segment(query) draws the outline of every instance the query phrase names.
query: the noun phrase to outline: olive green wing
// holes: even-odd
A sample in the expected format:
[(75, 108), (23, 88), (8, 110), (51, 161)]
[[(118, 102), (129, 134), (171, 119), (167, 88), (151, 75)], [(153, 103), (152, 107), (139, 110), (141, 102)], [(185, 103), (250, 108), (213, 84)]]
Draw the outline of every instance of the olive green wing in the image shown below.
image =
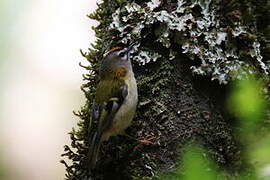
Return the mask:
[(94, 107), (93, 105), (92, 118), (95, 120), (99, 122), (99, 130), (101, 133), (109, 127), (115, 115), (123, 103), (125, 99), (128, 94), (128, 87), (124, 82), (120, 81), (104, 81), (99, 84), (99, 85), (97, 89), (96, 100)]
[[(96, 98), (97, 103), (96, 101), (94, 104), (92, 108), (92, 119), (98, 121), (99, 123), (99, 127), (97, 131), (95, 133), (91, 141), (90, 140), (90, 145), (88, 154), (89, 162), (89, 168), (92, 169), (94, 168), (96, 163), (101, 141), (102, 136), (105, 130), (109, 128), (113, 120), (115, 115), (123, 103), (125, 99), (128, 94), (128, 86), (124, 83), (120, 85), (118, 89), (114, 87), (109, 87), (112, 89), (107, 89), (107, 92), (111, 93), (109, 94), (101, 94), (105, 92), (99, 92), (101, 93), (96, 96), (103, 95), (103, 100), (102, 98), (98, 99)], [(97, 92), (102, 89), (97, 88)]]

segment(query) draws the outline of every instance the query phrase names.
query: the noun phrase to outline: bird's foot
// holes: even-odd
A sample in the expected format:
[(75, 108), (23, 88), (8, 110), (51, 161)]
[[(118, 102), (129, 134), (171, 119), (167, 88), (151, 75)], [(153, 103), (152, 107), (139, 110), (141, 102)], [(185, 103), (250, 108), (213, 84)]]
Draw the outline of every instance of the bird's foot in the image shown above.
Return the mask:
[(141, 138), (136, 140), (140, 143), (138, 145), (134, 147), (134, 150), (136, 150), (146, 145), (154, 145), (155, 143), (151, 141), (154, 139), (155, 139), (155, 137), (151, 135), (147, 135), (145, 138)]

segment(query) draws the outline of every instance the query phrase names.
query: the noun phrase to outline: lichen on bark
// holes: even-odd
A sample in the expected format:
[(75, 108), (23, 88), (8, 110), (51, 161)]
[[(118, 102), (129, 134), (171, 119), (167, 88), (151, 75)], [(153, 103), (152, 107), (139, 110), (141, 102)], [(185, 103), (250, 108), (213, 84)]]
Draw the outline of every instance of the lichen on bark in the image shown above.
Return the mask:
[[(259, 3), (247, 0), (214, 1), (190, 0), (156, 0), (148, 1), (104, 0), (98, 7), (96, 11), (88, 16), (100, 22), (95, 29), (97, 40), (87, 52), (82, 52), (83, 56), (89, 61), (89, 65), (83, 67), (89, 71), (83, 77), (86, 83), (81, 86), (86, 98), (86, 103), (76, 115), (81, 118), (77, 129), (73, 129), (70, 135), (72, 142), (71, 146), (65, 146), (65, 152), (63, 156), (71, 160), (71, 165), (63, 161), (67, 168), (66, 179), (70, 180), (87, 179), (91, 178), (96, 179), (156, 179), (160, 174), (171, 172), (176, 166), (176, 160), (179, 155), (179, 150), (189, 141), (193, 140), (207, 148), (211, 156), (221, 167), (226, 169), (230, 172), (236, 172), (242, 168), (241, 152), (233, 135), (232, 124), (224, 109), (224, 100), (226, 92), (224, 84), (249, 74), (255, 74), (264, 78), (268, 83), (270, 45), (269, 41), (270, 27), (265, 21), (270, 19), (264, 14), (269, 14), (270, 3), (265, 0)], [(155, 137), (152, 145), (133, 149), (137, 146), (136, 141), (122, 136), (113, 137), (102, 145), (99, 164), (94, 171), (88, 172), (86, 157), (89, 146), (89, 139), (98, 122), (91, 122), (91, 108), (98, 79), (98, 69), (100, 61), (105, 51), (117, 45), (125, 46), (137, 41), (132, 52), (134, 70), (138, 84), (139, 100), (136, 116), (131, 127), (127, 128), (127, 133), (136, 138), (151, 136)], [(205, 75), (205, 77), (199, 77), (195, 75)]]

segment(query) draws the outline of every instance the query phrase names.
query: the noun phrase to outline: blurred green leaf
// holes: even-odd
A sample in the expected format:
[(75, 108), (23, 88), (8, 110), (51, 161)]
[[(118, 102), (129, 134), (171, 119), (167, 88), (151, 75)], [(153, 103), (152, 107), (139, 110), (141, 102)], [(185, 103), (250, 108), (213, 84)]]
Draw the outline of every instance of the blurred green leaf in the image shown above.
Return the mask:
[(185, 149), (186, 152), (183, 157), (183, 170), (182, 168), (178, 170), (177, 175), (178, 173), (178, 177), (183, 177), (179, 179), (188, 180), (196, 180), (200, 179), (207, 180), (216, 180), (218, 175), (215, 165), (209, 159), (204, 151), (199, 146), (191, 145)]
[(264, 137), (260, 137), (257, 142), (253, 144), (250, 148), (249, 153), (249, 157), (253, 163), (257, 166), (261, 167), (270, 164), (270, 133), (269, 135)]
[(236, 115), (236, 117), (238, 117), (241, 127), (244, 128), (245, 133), (249, 133), (250, 131), (251, 130), (255, 128), (257, 124), (261, 121), (261, 118), (262, 112), (264, 108), (264, 103), (263, 98), (260, 92), (261, 88), (261, 84), (260, 81), (256, 81), (254, 78), (250, 77), (249, 78), (236, 82), (234, 86), (234, 89), (231, 95), (228, 99), (228, 103), (227, 104), (229, 111)]

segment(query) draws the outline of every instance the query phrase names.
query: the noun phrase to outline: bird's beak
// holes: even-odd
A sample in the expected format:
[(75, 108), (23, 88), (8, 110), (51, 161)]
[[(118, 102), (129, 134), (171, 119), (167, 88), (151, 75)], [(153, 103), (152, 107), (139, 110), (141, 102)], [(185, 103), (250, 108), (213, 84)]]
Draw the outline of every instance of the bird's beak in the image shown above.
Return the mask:
[(136, 43), (132, 43), (128, 48), (127, 46), (126, 52), (128, 53), (133, 47)]
[(133, 43), (129, 46), (126, 48), (127, 58), (129, 61), (129, 54), (130, 56), (129, 52), (131, 51), (133, 47), (136, 43), (135, 41), (134, 43)]

